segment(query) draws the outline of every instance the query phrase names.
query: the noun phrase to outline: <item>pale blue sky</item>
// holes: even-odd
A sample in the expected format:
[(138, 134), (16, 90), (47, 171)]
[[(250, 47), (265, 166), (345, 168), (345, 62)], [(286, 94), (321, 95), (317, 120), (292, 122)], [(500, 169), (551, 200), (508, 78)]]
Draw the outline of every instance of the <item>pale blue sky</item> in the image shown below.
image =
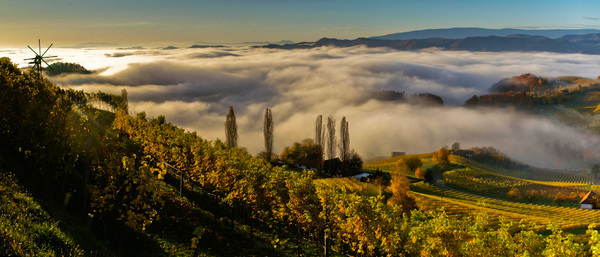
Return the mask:
[(322, 37), (351, 38), (374, 36), (420, 29), (459, 27), (512, 28), (600, 28), (600, 1), (526, 1), (499, 1), (467, 0), (442, 1), (334, 0), (229, 0), (193, 1), (189, 0), (161, 1), (106, 0), (102, 1), (77, 0), (0, 0), (0, 45), (20, 45), (34, 41), (39, 38), (60, 44), (75, 44), (87, 42), (103, 42), (125, 44), (184, 44), (196, 42), (224, 43), (229, 42), (290, 40), (297, 41), (314, 41)]

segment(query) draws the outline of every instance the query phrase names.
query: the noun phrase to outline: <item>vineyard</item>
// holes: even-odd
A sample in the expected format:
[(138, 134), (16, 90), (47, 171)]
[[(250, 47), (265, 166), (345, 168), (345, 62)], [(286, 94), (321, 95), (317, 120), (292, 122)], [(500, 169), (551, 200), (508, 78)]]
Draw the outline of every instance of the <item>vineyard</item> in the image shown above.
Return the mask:
[(435, 186), (420, 182), (411, 185), (411, 192), (416, 199), (419, 207), (424, 210), (436, 210), (442, 208), (450, 215), (459, 217), (470, 216), (475, 216), (476, 213), (483, 211), (489, 214), (493, 221), (497, 222), (503, 218), (517, 223), (522, 220), (533, 222), (538, 225), (538, 229), (543, 230), (547, 224), (552, 223), (559, 226), (563, 229), (570, 229), (585, 228), (590, 224), (600, 221), (600, 212), (574, 208), (560, 207), (544, 205), (520, 203), (499, 200), (471, 195), (451, 190), (443, 189)]
[(557, 182), (584, 185), (593, 184), (593, 175), (580, 172), (570, 171), (565, 171), (550, 169), (546, 169), (531, 167), (523, 171), (504, 169), (505, 168), (487, 166), (478, 162), (465, 158), (459, 156), (451, 155), (449, 160), (453, 163), (467, 167), (475, 168), (506, 176), (536, 181)]
[(579, 184), (548, 182), (540, 182), (515, 178), (496, 174), (475, 168), (467, 168), (448, 171), (444, 175), (445, 184), (464, 191), (475, 193), (481, 195), (489, 195), (498, 198), (509, 198), (509, 192), (513, 190), (513, 200), (526, 200), (530, 202), (547, 201), (553, 201), (557, 204), (565, 202), (572, 206), (576, 205), (584, 194), (589, 191), (578, 186)]
[(318, 179), (314, 180), (315, 186), (319, 186), (323, 187), (323, 186), (332, 188), (339, 187), (343, 187), (350, 192), (368, 196), (377, 196), (380, 192), (379, 187), (371, 183), (365, 183), (361, 182), (356, 179), (347, 177), (345, 178), (340, 178)]
[[(522, 221), (535, 223), (538, 229), (543, 230), (547, 224), (553, 223), (564, 229), (573, 229), (584, 228), (600, 219), (600, 212), (590, 211), (579, 209), (578, 204), (582, 196), (590, 190), (599, 190), (600, 186), (594, 185), (593, 175), (580, 172), (564, 171), (531, 167), (524, 170), (513, 170), (486, 164), (458, 156), (450, 155), (450, 162), (460, 168), (447, 171), (442, 176), (445, 184), (457, 190), (450, 190), (421, 182), (411, 184), (411, 195), (416, 198), (419, 209), (424, 210), (438, 210), (442, 208), (451, 216), (462, 217), (472, 217), (481, 212), (489, 213), (492, 223), (499, 224), (501, 219), (507, 219), (513, 222), (518, 223)], [(390, 170), (403, 157), (397, 157), (366, 164), (365, 167), (375, 167), (385, 170)], [(426, 163), (433, 163), (431, 155), (417, 155)]]
[[(438, 164), (438, 162), (434, 160), (431, 153), (424, 153), (426, 154), (421, 154), (407, 155), (390, 158), (365, 163), (363, 166), (364, 169), (370, 171), (374, 171), (378, 170), (386, 172), (390, 172), (393, 168), (399, 161), (403, 161), (411, 157), (415, 156), (420, 158), (422, 162), (421, 168), (424, 170), (432, 167)], [(406, 174), (410, 177), (414, 177), (414, 173), (409, 173), (411, 174)]]

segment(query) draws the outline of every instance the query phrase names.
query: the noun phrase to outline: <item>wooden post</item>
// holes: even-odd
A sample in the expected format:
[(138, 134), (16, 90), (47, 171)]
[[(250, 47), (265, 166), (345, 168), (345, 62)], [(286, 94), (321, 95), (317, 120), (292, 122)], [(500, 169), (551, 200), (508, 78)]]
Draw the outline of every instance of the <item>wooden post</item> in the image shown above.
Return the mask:
[(324, 257), (327, 257), (328, 256), (328, 252), (327, 249), (328, 251), (327, 238), (327, 232), (325, 229), (324, 234)]
[(183, 182), (183, 173), (181, 169), (180, 171), (180, 198), (182, 198)]

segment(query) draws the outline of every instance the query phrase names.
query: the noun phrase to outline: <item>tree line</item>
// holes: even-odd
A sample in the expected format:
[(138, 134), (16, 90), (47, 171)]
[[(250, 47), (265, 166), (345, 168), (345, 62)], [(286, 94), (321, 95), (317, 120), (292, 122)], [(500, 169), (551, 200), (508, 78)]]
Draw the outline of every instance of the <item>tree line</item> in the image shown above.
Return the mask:
[[(288, 164), (295, 164), (300, 158), (308, 158), (315, 159), (317, 163), (322, 163), (326, 159), (332, 159), (337, 157), (337, 151), (339, 148), (339, 156), (342, 163), (342, 171), (346, 176), (348, 171), (359, 171), (362, 167), (362, 158), (355, 151), (350, 149), (350, 143), (349, 124), (345, 116), (341, 119), (340, 128), (339, 143), (336, 134), (336, 118), (331, 114), (327, 119), (325, 129), (323, 129), (323, 116), (318, 114), (315, 124), (315, 139), (305, 139), (302, 143), (296, 142), (290, 147), (285, 148), (279, 157), (273, 153), (274, 129), (274, 124), (272, 116), (272, 112), (270, 108), (266, 108), (263, 121), (263, 130), (265, 150), (258, 155), (266, 161), (270, 162), (275, 158)], [(224, 124), (225, 130), (225, 142), (228, 147), (237, 147), (238, 134), (234, 109), (231, 105)], [(312, 167), (321, 169), (322, 164), (318, 164), (319, 167)]]

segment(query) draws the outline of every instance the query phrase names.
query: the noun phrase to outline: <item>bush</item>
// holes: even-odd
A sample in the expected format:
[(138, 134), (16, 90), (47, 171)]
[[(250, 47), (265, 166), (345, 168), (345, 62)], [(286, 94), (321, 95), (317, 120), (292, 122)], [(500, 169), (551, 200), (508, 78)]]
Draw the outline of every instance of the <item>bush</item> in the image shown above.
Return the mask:
[(517, 188), (514, 187), (513, 186), (507, 194), (508, 197), (515, 200), (521, 200), (523, 197), (521, 193)]
[(421, 159), (417, 156), (411, 156), (407, 158), (404, 161), (406, 165), (409, 169), (412, 173), (413, 172), (419, 168), (421, 167), (422, 163)]

